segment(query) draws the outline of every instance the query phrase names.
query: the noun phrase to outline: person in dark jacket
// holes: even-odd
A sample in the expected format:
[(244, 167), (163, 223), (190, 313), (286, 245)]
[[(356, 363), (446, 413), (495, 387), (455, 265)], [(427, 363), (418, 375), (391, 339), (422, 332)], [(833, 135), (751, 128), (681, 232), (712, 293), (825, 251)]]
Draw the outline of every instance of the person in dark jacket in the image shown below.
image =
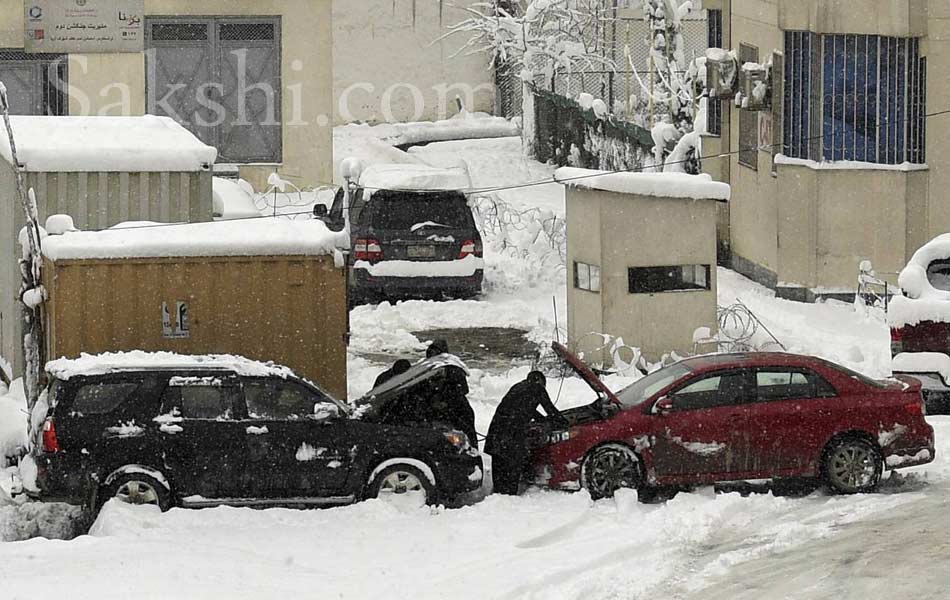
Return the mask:
[(394, 377), (408, 371), (411, 367), (411, 363), (405, 359), (397, 359), (390, 368), (382, 372), (376, 379), (373, 387), (376, 388), (382, 385)]
[(485, 445), (485, 453), (492, 455), (493, 492), (510, 495), (518, 495), (520, 482), (528, 464), (530, 453), (526, 437), (527, 428), (532, 421), (546, 418), (538, 410), (539, 406), (543, 408), (548, 418), (561, 421), (566, 425), (566, 421), (551, 401), (545, 387), (546, 381), (544, 375), (539, 371), (531, 371), (525, 380), (514, 385), (503, 398), (496, 410), (491, 422)]
[[(447, 366), (445, 372), (445, 377), (431, 392), (433, 410), (435, 414), (434, 420), (442, 420), (449, 423), (458, 430), (466, 434), (471, 445), (476, 448), (478, 443), (474, 412), (467, 398), (469, 391), (466, 373), (462, 368), (455, 366)], [(444, 340), (434, 340), (426, 350), (426, 357), (429, 358), (448, 353), (448, 343)]]

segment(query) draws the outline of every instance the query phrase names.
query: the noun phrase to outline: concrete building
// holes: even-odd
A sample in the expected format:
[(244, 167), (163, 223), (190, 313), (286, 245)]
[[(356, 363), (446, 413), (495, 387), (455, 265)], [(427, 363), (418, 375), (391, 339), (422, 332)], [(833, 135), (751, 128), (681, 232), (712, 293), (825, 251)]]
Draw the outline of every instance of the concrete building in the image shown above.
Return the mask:
[(462, 51), (468, 38), (463, 34), (444, 37), (450, 26), (466, 18), (466, 9), (478, 4), (480, 0), (432, 0), (425, 2), (414, 0), (334, 0), (333, 13), (334, 45), (334, 111), (336, 123), (359, 121), (370, 123), (445, 119), (457, 113), (455, 98), (461, 98), (468, 111), (493, 112), (495, 101), (494, 74), (486, 53), (470, 54)]
[(947, 109), (945, 73), (950, 74), (950, 2), (935, 0), (707, 0), (710, 46), (736, 50), (740, 62), (772, 63), (771, 95), (766, 110), (745, 110), (726, 100), (711, 110), (710, 128), (719, 136), (705, 139), (704, 155), (728, 154), (705, 161), (704, 168), (717, 179), (731, 184), (733, 198), (720, 217), (721, 247), (736, 270), (774, 289), (783, 297), (813, 301), (817, 296), (854, 294), (860, 261), (867, 259), (892, 283), (910, 255), (932, 236), (950, 230), (950, 204), (943, 199), (950, 186), (950, 163), (942, 159), (950, 139), (950, 116), (924, 116)]
[(716, 274), (716, 204), (729, 199), (729, 186), (712, 180), (707, 175), (619, 173), (598, 176), (596, 171), (562, 167), (554, 177), (566, 186), (566, 214), (568, 238), (568, 338), (572, 349), (583, 353), (588, 362), (610, 364), (612, 359), (606, 351), (603, 335), (622, 339), (625, 345), (638, 348), (647, 359), (655, 362), (671, 351), (684, 355), (693, 351), (694, 331), (703, 326), (715, 332), (717, 324)]
[(95, 0), (0, 0), (0, 78), (10, 91), (13, 112), (27, 114), (128, 116), (148, 113), (173, 117), (206, 143), (218, 149), (218, 168), (237, 172), (260, 189), (273, 170), (302, 187), (332, 181), (333, 78), (332, 73), (332, 0)]

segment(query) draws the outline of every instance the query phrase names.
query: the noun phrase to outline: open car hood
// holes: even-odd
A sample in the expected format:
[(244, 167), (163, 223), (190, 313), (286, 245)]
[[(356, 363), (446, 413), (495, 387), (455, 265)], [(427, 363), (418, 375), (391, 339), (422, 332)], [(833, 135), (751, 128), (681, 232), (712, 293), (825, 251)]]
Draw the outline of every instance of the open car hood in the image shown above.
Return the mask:
[(621, 404), (618, 398), (587, 365), (563, 345), (558, 342), (552, 342), (552, 348), (557, 355), (568, 364), (577, 375), (587, 383), (594, 392), (614, 403)]
[(443, 373), (447, 367), (459, 367), (468, 375), (469, 371), (463, 361), (457, 356), (450, 354), (441, 354), (433, 357), (424, 359), (411, 366), (409, 370), (388, 380), (383, 384), (372, 389), (363, 396), (357, 399), (353, 403), (359, 413), (359, 408), (372, 413), (378, 413), (393, 399), (400, 396), (408, 390)]

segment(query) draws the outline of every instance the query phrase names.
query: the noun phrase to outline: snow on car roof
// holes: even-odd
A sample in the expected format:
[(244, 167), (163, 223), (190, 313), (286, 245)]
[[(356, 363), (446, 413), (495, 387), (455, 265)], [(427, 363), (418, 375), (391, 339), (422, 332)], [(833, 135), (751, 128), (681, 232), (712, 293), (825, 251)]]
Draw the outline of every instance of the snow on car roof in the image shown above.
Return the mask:
[[(217, 149), (205, 144), (171, 118), (147, 115), (132, 117), (68, 116), (10, 116), (19, 160), (27, 171), (62, 172), (190, 172), (208, 170), (217, 158)], [(8, 163), (13, 164), (8, 138), (5, 132), (0, 137), (0, 154)]]
[(238, 220), (170, 225), (144, 222), (120, 224), (108, 230), (88, 232), (76, 231), (45, 237), (42, 242), (44, 255), (51, 260), (229, 256), (294, 256), (339, 255), (337, 247), (345, 242), (340, 233), (331, 232), (322, 221), (316, 219), (296, 220), (268, 217)]
[(60, 380), (66, 380), (78, 376), (100, 375), (118, 372), (168, 370), (207, 370), (230, 371), (242, 376), (277, 376), (283, 378), (294, 376), (294, 372), (289, 368), (269, 362), (262, 362), (235, 355), (187, 355), (168, 352), (148, 352), (137, 350), (136, 351), (107, 353), (92, 355), (84, 353), (77, 359), (62, 358), (48, 362), (45, 370), (53, 377)]
[(681, 173), (610, 172), (570, 167), (563, 167), (556, 170), (554, 178), (557, 182), (570, 187), (592, 189), (627, 194), (672, 198), (707, 199), (728, 201), (732, 190), (728, 184), (713, 181), (709, 174), (692, 175)]
[(916, 324), (922, 321), (950, 322), (950, 290), (936, 289), (928, 275), (928, 269), (933, 261), (950, 259), (950, 234), (942, 234), (929, 241), (916, 251), (898, 276), (898, 284), (904, 294), (895, 296), (888, 306), (887, 319), (889, 326), (896, 328)]
[(432, 190), (463, 191), (472, 188), (471, 179), (468, 172), (463, 168), (440, 168), (419, 164), (373, 164), (364, 169), (359, 178), (359, 182), (362, 187), (373, 190), (393, 190), (426, 191)]

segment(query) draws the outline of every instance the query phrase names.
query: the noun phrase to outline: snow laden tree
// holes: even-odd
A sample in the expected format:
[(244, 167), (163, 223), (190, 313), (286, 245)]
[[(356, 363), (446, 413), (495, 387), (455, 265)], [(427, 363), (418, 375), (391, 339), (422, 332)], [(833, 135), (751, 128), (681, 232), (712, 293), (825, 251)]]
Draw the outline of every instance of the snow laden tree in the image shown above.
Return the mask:
[(447, 35), (460, 34), (469, 36), (459, 53), (488, 53), (491, 57), (491, 66), (500, 72), (517, 72), (522, 82), (523, 121), (523, 135), (527, 152), (533, 154), (534, 126), (534, 98), (529, 84), (548, 81), (552, 86), (560, 74), (594, 70), (614, 70), (615, 64), (604, 50), (605, 31), (614, 18), (614, 5), (607, 0), (492, 0), (477, 3), (465, 8), (469, 17), (450, 27)]
[[(42, 283), (41, 229), (38, 222), (38, 215), (35, 197), (32, 189), (26, 190), (18, 160), (14, 134), (9, 117), (7, 91), (4, 85), (0, 81), (0, 107), (16, 176), (17, 199), (23, 211), (26, 225), (20, 232), (19, 240), (22, 250), (22, 257), (19, 263), (22, 279), (19, 297), (23, 306), (23, 316), (24, 330), (23, 345), (25, 365), (24, 387), (28, 404), (28, 413), (32, 414), (33, 408), (41, 395), (43, 367), (42, 360), (44, 354), (42, 345), (44, 340), (42, 314), (42, 305), (47, 296)], [(32, 419), (29, 419), (29, 439), (31, 443), (36, 438), (32, 429)]]
[(649, 72), (643, 77), (638, 72), (628, 51), (627, 58), (648, 101), (649, 122), (654, 143), (654, 166), (657, 171), (683, 172), (697, 174), (701, 171), (700, 158), (700, 135), (705, 131), (705, 111), (700, 111), (696, 83), (702, 81), (705, 57), (687, 62), (682, 35), (682, 20), (692, 8), (692, 0), (643, 0), (643, 14), (649, 30), (650, 60)]

